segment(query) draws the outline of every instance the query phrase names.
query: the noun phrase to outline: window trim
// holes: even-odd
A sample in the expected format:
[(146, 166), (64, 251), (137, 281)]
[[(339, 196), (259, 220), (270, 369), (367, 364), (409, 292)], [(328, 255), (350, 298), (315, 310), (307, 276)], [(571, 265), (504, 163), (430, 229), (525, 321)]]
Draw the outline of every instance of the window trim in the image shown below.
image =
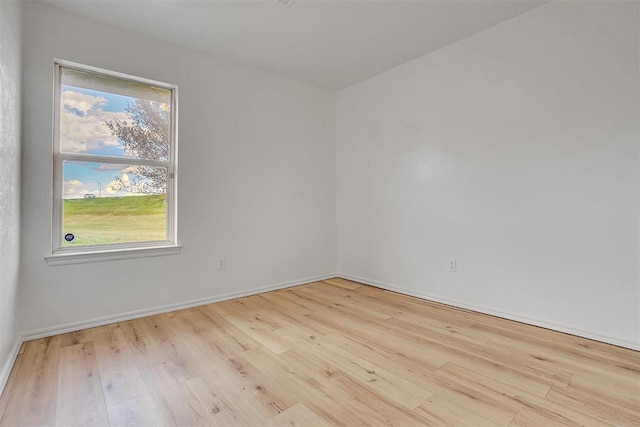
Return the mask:
[[(177, 113), (178, 101), (178, 86), (103, 69), (54, 58), (53, 134), (52, 155), (53, 164), (52, 197), (52, 235), (51, 255), (44, 258), (51, 265), (162, 255), (179, 253), (181, 247), (177, 242), (177, 179), (178, 117)], [(61, 68), (73, 69), (165, 89), (171, 91), (170, 141), (169, 160), (155, 160), (85, 154), (60, 153), (60, 134)], [(157, 241), (94, 245), (70, 246), (62, 246), (63, 192), (63, 161), (78, 161), (156, 166), (166, 168), (168, 174), (166, 194), (166, 240)]]
[(80, 252), (52, 255), (45, 257), (47, 264), (51, 266), (85, 263), (89, 263), (103, 261), (122, 260), (124, 259), (170, 255), (175, 255), (181, 252), (182, 246), (178, 245), (168, 245), (166, 246), (142, 247), (125, 248), (90, 252)]

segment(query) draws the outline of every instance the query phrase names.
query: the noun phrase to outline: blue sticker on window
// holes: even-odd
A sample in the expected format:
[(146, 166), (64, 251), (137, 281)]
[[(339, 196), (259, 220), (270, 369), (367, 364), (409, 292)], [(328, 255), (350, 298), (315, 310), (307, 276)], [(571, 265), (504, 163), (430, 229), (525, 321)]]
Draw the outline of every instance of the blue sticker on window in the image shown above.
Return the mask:
[(75, 237), (74, 234), (70, 233), (66, 233), (68, 234), (65, 234), (64, 239), (68, 242), (69, 242), (73, 241)]

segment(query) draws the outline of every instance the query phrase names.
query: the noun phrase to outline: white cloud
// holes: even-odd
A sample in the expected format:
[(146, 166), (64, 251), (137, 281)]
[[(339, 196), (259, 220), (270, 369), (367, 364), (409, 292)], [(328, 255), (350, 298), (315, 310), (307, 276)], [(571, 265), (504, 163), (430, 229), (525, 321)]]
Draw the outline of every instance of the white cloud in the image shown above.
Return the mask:
[[(105, 194), (112, 196), (122, 196), (131, 195), (131, 193), (124, 191), (119, 191), (115, 188), (119, 188), (121, 184), (114, 180), (105, 186)], [(120, 177), (123, 185), (128, 186), (130, 185), (130, 181), (129, 177), (127, 173), (123, 173)]]
[(103, 123), (113, 120), (128, 120), (128, 115), (124, 112), (113, 112), (103, 111), (107, 101), (104, 97), (93, 96), (70, 90), (64, 90), (61, 95), (60, 124), (60, 141), (61, 151), (73, 153), (83, 153), (100, 149), (104, 147), (120, 146), (117, 137), (111, 135), (110, 129)]
[(71, 180), (63, 182), (63, 196), (65, 199), (72, 198), (82, 198), (86, 194), (94, 194), (96, 191), (90, 190), (90, 186), (77, 180)]
[[(125, 168), (120, 176), (121, 184), (114, 180), (105, 186), (102, 193), (111, 197), (120, 196), (135, 196), (144, 195), (141, 184), (134, 185), (129, 176), (126, 172), (129, 171)], [(133, 191), (119, 191), (116, 189), (122, 186), (130, 189)]]
[[(110, 196), (137, 196), (149, 194), (145, 192), (148, 190), (149, 180), (143, 176), (137, 175), (137, 167), (133, 166), (124, 167), (120, 176), (121, 183), (113, 179), (110, 183), (103, 187), (103, 194)], [(127, 191), (118, 191), (117, 189), (123, 187), (129, 190)], [(130, 179), (130, 175), (135, 175), (134, 179)]]
[(119, 172), (123, 170), (123, 165), (119, 164), (110, 164), (106, 163), (104, 164), (100, 164), (92, 169), (99, 171), (119, 171)]

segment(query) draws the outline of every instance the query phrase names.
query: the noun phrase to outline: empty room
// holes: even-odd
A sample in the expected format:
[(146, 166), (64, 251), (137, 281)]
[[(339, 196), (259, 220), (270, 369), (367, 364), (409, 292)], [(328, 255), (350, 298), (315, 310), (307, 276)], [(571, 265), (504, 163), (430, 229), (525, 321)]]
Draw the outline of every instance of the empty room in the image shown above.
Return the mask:
[(640, 1), (421, 0), (0, 0), (0, 427), (9, 426), (640, 426)]

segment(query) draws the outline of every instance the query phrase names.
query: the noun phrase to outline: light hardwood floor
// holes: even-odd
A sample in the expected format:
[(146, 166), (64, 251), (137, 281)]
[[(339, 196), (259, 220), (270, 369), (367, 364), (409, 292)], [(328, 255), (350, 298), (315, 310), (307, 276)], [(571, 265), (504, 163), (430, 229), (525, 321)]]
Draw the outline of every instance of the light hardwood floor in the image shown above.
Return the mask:
[(473, 312), (461, 310), (339, 279), (335, 279), (27, 342), (16, 362), (0, 404), (1, 426), (176, 425), (295, 425), (299, 426), (334, 425), (452, 425), (461, 426), (640, 425), (640, 353)]

